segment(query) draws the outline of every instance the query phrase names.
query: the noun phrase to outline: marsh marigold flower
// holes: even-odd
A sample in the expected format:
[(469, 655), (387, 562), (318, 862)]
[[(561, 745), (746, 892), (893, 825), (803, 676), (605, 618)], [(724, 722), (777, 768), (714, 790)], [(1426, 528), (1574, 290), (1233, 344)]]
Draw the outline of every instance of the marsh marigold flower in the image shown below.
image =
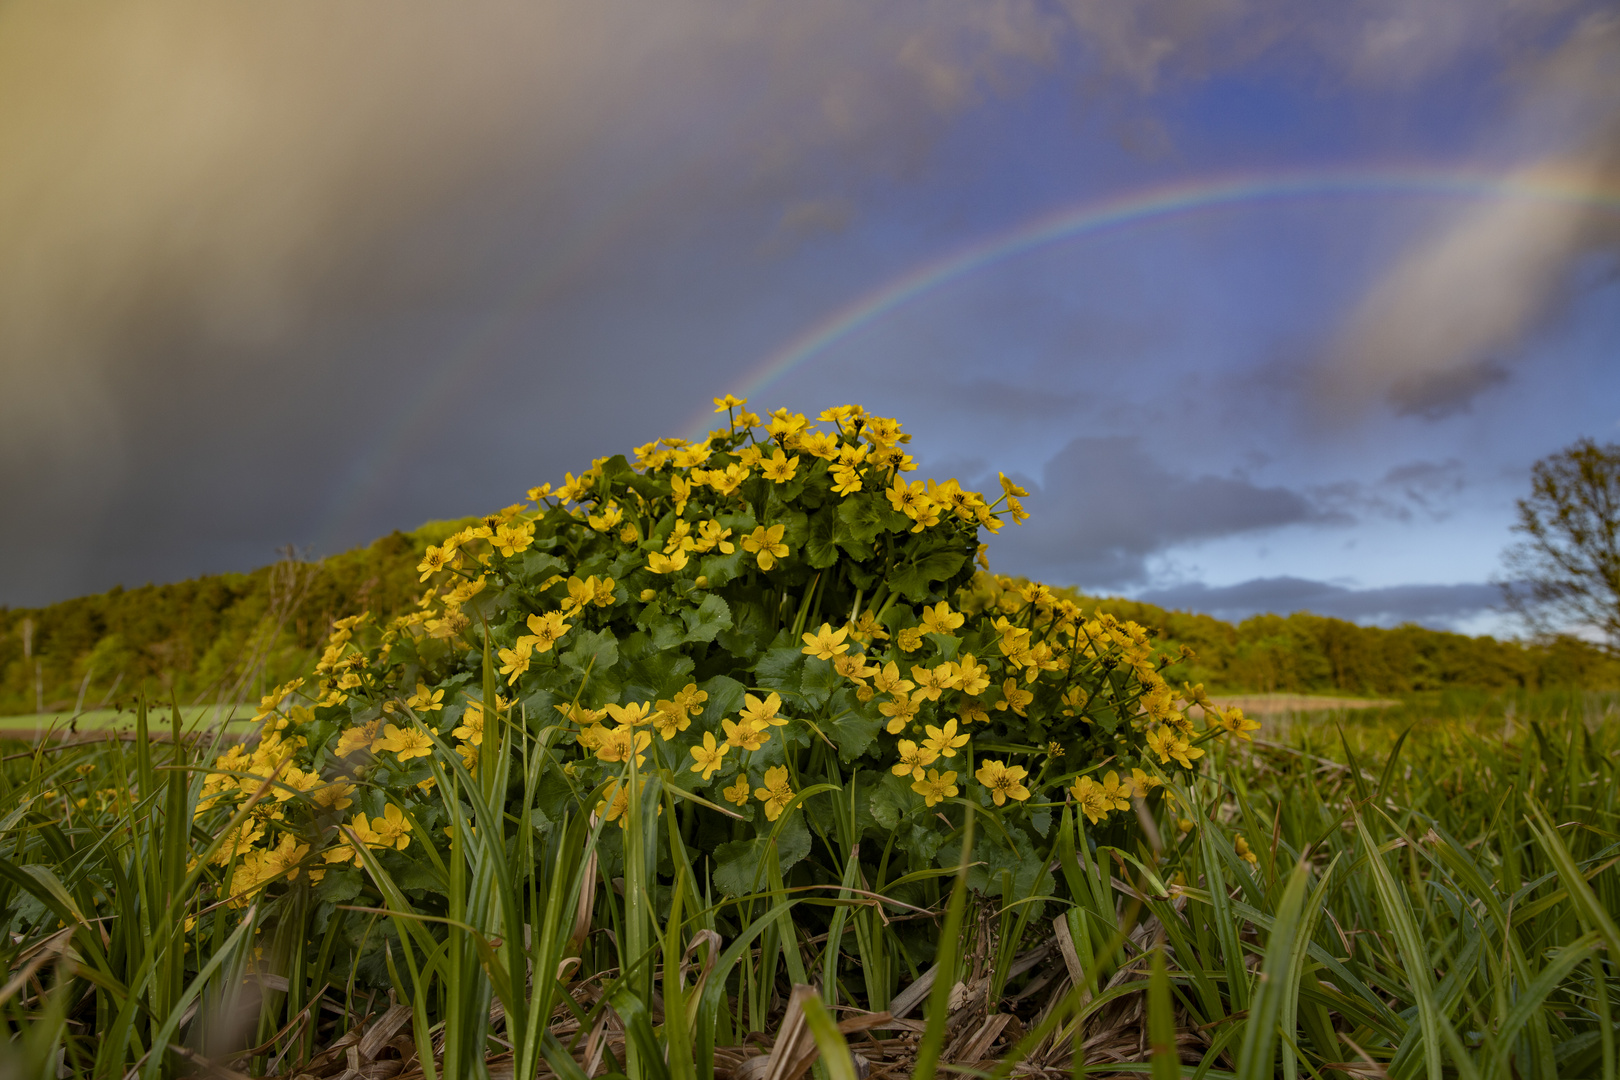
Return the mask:
[(755, 790), (754, 794), (756, 798), (765, 803), (767, 821), (775, 821), (795, 796), (789, 783), (788, 770), (783, 766), (773, 766), (766, 771), (762, 787)]
[(721, 768), (724, 756), (730, 750), (730, 743), (717, 743), (712, 732), (704, 732), (703, 745), (691, 747), (690, 753), (695, 760), (689, 771), (700, 773), (703, 780), (707, 781)]
[(955, 783), (958, 775), (953, 771), (947, 771), (942, 774), (937, 770), (929, 769), (926, 776), (919, 778), (911, 785), (912, 790), (923, 796), (927, 807), (932, 807), (947, 798), (955, 797), (959, 790)]
[(989, 789), (994, 803), (998, 806), (1004, 805), (1008, 798), (1018, 801), (1027, 800), (1031, 794), (1022, 782), (1027, 776), (1027, 770), (1021, 766), (1011, 766), (999, 761), (985, 760), (975, 774), (979, 783)]
[(757, 554), (758, 565), (761, 570), (768, 571), (773, 567), (778, 559), (785, 558), (790, 552), (789, 546), (782, 542), (785, 526), (779, 524), (770, 526), (759, 526), (748, 536), (741, 541), (745, 551)]
[(823, 623), (818, 631), (801, 635), (805, 645), (801, 651), (805, 654), (824, 660), (833, 660), (837, 655), (847, 652), (850, 646), (845, 640), (848, 634), (848, 627), (841, 627), (835, 630), (827, 623)]
[(384, 729), (383, 738), (377, 742), (376, 747), (382, 750), (393, 752), (401, 763), (417, 757), (426, 757), (432, 754), (432, 741), (426, 733), (416, 728), (402, 729), (395, 725), (389, 723)]

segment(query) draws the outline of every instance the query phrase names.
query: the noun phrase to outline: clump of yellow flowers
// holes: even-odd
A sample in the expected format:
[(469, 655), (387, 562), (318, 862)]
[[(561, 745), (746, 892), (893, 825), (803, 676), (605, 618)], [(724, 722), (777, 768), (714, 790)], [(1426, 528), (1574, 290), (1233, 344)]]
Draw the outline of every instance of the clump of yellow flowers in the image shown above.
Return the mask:
[[(1026, 518), (1024, 489), (1003, 474), (994, 499), (950, 481), (918, 480), (901, 424), (851, 405), (826, 410), (817, 421), (780, 409), (764, 418), (730, 395), (714, 402), (725, 422), (702, 440), (661, 439), (529, 491), (526, 500), (467, 524), (421, 554), (418, 608), (381, 625), (362, 615), (336, 623), (311, 680), (280, 687), (261, 702), (258, 741), (220, 754), (204, 784), (198, 819), (248, 812), (216, 857), (232, 904), (301, 874), (332, 903), (354, 897), (367, 860), (420, 861), (448, 845), (439, 779), (475, 782), (493, 749), (544, 739), (557, 774), (537, 810), (546, 822), (581, 810), (624, 826), (636, 778), (659, 774), (706, 822), (687, 842), (712, 860), (716, 887), (737, 894), (752, 883), (764, 838), (778, 838), (786, 866), (805, 856), (824, 827), (806, 819), (807, 799), (839, 797), (856, 808), (856, 823), (926, 865), (969, 803), (1003, 824), (980, 834), (987, 867), (1016, 866), (1065, 802), (1096, 827), (1159, 790), (1168, 771), (1193, 769), (1213, 737), (1247, 737), (1258, 724), (1210, 702), (1200, 686), (1173, 689), (1161, 673), (1170, 663), (1140, 626), (1082, 609), (1045, 586), (989, 575), (982, 539)], [(1201, 731), (1188, 714), (1194, 705), (1208, 718)]]

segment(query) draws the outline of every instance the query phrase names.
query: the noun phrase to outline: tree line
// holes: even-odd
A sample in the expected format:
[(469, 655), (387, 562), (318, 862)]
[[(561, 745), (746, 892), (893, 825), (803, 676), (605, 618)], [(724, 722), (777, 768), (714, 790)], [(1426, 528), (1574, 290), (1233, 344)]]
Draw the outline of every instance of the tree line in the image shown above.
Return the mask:
[[(289, 556), (250, 573), (212, 575), (172, 584), (120, 588), (35, 609), (0, 609), (0, 716), (117, 707), (143, 690), (149, 697), (180, 702), (254, 701), (268, 687), (300, 674), (312, 664), (334, 620), (369, 610), (383, 618), (409, 608), (421, 594), (416, 566), (425, 550), (464, 523), (438, 521), (408, 533), (395, 532), (363, 547), (315, 562)], [(1410, 625), (1384, 629), (1306, 613), (1255, 616), (1238, 623), (1119, 598), (1094, 598), (1063, 590), (1072, 598), (1151, 628), (1169, 657), (1185, 644), (1196, 656), (1176, 663), (1168, 674), (1226, 692), (1280, 692), (1384, 695), (1449, 688), (1502, 689), (1620, 689), (1620, 661), (1590, 643), (1563, 635), (1524, 641), (1469, 636)]]

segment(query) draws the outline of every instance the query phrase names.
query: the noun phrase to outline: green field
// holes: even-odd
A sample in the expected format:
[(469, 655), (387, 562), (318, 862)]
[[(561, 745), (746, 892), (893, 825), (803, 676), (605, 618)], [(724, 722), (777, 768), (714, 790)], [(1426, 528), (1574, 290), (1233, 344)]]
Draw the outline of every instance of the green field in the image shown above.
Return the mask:
[[(767, 874), (756, 896), (710, 901), (707, 868), (681, 853), (676, 797), (654, 777), (621, 838), (581, 815), (525, 824), (489, 802), (483, 785), (461, 786), (455, 803), (479, 826), (445, 871), (451, 906), (424, 922), (419, 889), (370, 858), (341, 904), (301, 880), (247, 907), (219, 907), (204, 894), (213, 869), (186, 870), (214, 836), (189, 827), (197, 785), (166, 767), (170, 747), (91, 742), (4, 766), (3, 876), (9, 1065), (29, 1076), (60, 1060), (66, 1076), (184, 1075), (211, 1051), (215, 1067), (256, 1075), (350, 1076), (348, 1046), (362, 1046), (373, 1075), (474, 1075), (619, 1073), (660, 1079), (724, 1073), (776, 1045), (821, 1053), (826, 1076), (854, 1076), (850, 1051), (895, 1075), (1009, 1075), (1017, 1062), (1050, 1075), (1510, 1077), (1614, 1077), (1620, 931), (1620, 736), (1614, 695), (1441, 695), (1387, 709), (1295, 714), (1209, 758), (1174, 807), (1153, 799), (1154, 834), (1138, 826), (1097, 829), (1061, 812), (1044, 853), (1056, 872), (1011, 904), (987, 902), (965, 886), (959, 852), (941, 854), (937, 871), (825, 890)], [(515, 727), (506, 731), (515, 806), (538, 806), (548, 782), (539, 744)], [(950, 974), (922, 996), (905, 990), (937, 964)], [(940, 944), (934, 956), (897, 931), (910, 922)], [(644, 863), (623, 853), (663, 843), (663, 860)], [(105, 792), (132, 777), (134, 802)], [(988, 810), (970, 828), (997, 828)]]

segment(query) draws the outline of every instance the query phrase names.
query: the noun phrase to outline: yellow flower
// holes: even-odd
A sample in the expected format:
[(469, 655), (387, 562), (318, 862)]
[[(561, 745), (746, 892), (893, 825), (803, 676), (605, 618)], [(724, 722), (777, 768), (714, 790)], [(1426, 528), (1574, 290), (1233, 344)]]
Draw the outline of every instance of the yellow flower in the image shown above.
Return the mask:
[(929, 747), (920, 747), (912, 740), (903, 739), (898, 742), (899, 761), (891, 770), (894, 775), (903, 777), (909, 775), (917, 780), (922, 780), (926, 766), (938, 759), (938, 753)]
[(1089, 776), (1082, 776), (1070, 790), (1088, 820), (1095, 824), (1114, 809), (1125, 810), (1130, 808), (1129, 796), (1132, 790), (1132, 782), (1128, 780), (1122, 783), (1116, 772), (1110, 771), (1101, 784)]
[[(713, 469), (703, 474), (703, 479), (721, 496), (731, 496), (749, 476), (749, 468), (742, 463), (732, 463), (721, 469)], [(721, 544), (722, 553), (729, 553), (736, 549), (727, 542)], [(710, 550), (700, 546), (699, 550)], [(728, 528), (724, 534), (731, 533)]]
[(746, 805), (750, 796), (750, 790), (749, 781), (746, 773), (741, 773), (730, 787), (723, 789), (722, 794), (727, 800), (740, 807)]
[(1021, 766), (1009, 766), (1002, 762), (985, 760), (975, 774), (976, 779), (984, 786), (990, 789), (993, 801), (998, 806), (1004, 805), (1008, 797), (1022, 802), (1030, 797), (1030, 793), (1022, 782), (1027, 776), (1027, 770)]
[(915, 520), (930, 506), (932, 501), (927, 497), (925, 485), (921, 482), (908, 484), (903, 478), (896, 474), (890, 487), (886, 493), (893, 509)]
[(913, 627), (901, 629), (896, 636), (896, 642), (902, 652), (909, 653), (917, 651), (921, 647), (922, 639), (922, 632), (920, 628)]
[(653, 707), (651, 703), (643, 702), (633, 702), (625, 705), (610, 703), (605, 706), (606, 713), (617, 723), (626, 727), (640, 727), (653, 719)]
[(865, 655), (858, 653), (847, 653), (834, 658), (834, 670), (842, 677), (865, 689), (866, 679), (876, 674), (880, 670), (875, 666), (867, 666)]
[(788, 719), (777, 715), (782, 703), (779, 693), (772, 691), (763, 700), (751, 693), (745, 693), (744, 707), (741, 712), (740, 719), (749, 722), (762, 729), (768, 726), (786, 726)]
[(398, 806), (390, 803), (386, 807), (383, 815), (371, 819), (370, 825), (382, 847), (403, 850), (410, 844), (410, 824)]
[(955, 678), (955, 665), (948, 662), (934, 669), (918, 665), (912, 667), (912, 674), (917, 684), (917, 696), (924, 700), (938, 701), (942, 693)]
[(654, 727), (664, 741), (669, 741), (679, 732), (687, 729), (691, 724), (691, 719), (684, 709), (679, 708), (672, 702), (661, 701), (659, 709), (652, 714), (651, 721)]
[(346, 809), (352, 805), (352, 801), (349, 797), (355, 789), (355, 785), (342, 780), (335, 780), (313, 790), (312, 796), (315, 803), (325, 810), (333, 811)]
[(1009, 678), (1004, 681), (1003, 688), (1003, 700), (996, 703), (996, 710), (1003, 711), (1010, 708), (1019, 716), (1026, 716), (1025, 708), (1033, 701), (1034, 696), (1032, 692), (1025, 691), (1019, 687), (1015, 679)]
[(800, 458), (796, 456), (788, 458), (782, 449), (777, 449), (770, 459), (762, 461), (760, 465), (762, 474), (776, 483), (784, 483), (790, 481), (795, 477)]
[(623, 521), (623, 511), (616, 503), (610, 502), (604, 507), (599, 508), (598, 512), (587, 516), (587, 523), (591, 529), (600, 532), (609, 532)]
[(1259, 730), (1261, 726), (1258, 722), (1244, 716), (1241, 708), (1233, 707), (1214, 711), (1214, 726), (1229, 734), (1235, 735), (1246, 741), (1253, 741), (1248, 732)]
[(721, 768), (724, 756), (730, 749), (730, 742), (717, 744), (712, 732), (704, 732), (703, 746), (695, 746), (690, 749), (694, 762), (689, 771), (700, 773), (703, 780), (708, 781), (716, 771)]
[(347, 730), (337, 737), (337, 750), (331, 751), (341, 759), (362, 750), (370, 752), (377, 741), (377, 729), (382, 726), (382, 721), (372, 721), (367, 724), (359, 724)]
[(439, 711), (443, 709), (443, 699), (445, 691), (441, 689), (430, 691), (424, 683), (419, 681), (416, 685), (416, 692), (406, 700), (406, 705), (413, 710), (420, 713)]
[(786, 557), (791, 549), (781, 540), (786, 526), (779, 524), (770, 526), (759, 526), (748, 536), (743, 539), (742, 544), (745, 551), (757, 554), (758, 565), (761, 570), (769, 571), (778, 559)]
[(672, 554), (678, 551), (690, 551), (695, 549), (697, 541), (691, 536), (691, 524), (682, 518), (674, 522), (674, 527), (666, 540), (664, 550), (665, 554)]
[(535, 639), (532, 645), (536, 654), (543, 654), (551, 650), (557, 641), (571, 629), (571, 625), (564, 621), (566, 617), (561, 611), (543, 614), (532, 614), (526, 619), (526, 624)]
[(880, 692), (891, 694), (898, 698), (907, 694), (914, 688), (915, 684), (901, 676), (897, 665), (894, 661), (890, 661), (879, 671), (874, 674), (874, 687)]
[(859, 492), (862, 488), (862, 480), (858, 470), (855, 466), (846, 464), (837, 464), (832, 467), (833, 491), (843, 497)]
[(296, 794), (310, 791), (322, 782), (318, 773), (310, 772), (306, 773), (295, 766), (287, 766), (280, 775), (276, 787), (272, 788), (271, 794), (277, 802), (285, 802)]
[(419, 581), (424, 582), (434, 574), (444, 569), (450, 563), (450, 554), (443, 548), (435, 546), (429, 546), (422, 561), (418, 564), (417, 569), (421, 574)]
[(535, 487), (531, 488), (526, 492), (526, 496), (529, 501), (538, 503), (542, 499), (548, 496), (551, 492), (551, 483), (545, 483)]
[(432, 741), (426, 733), (416, 728), (402, 729), (391, 723), (384, 728), (383, 737), (376, 745), (378, 749), (393, 752), (401, 763), (417, 757), (429, 756), (432, 751)]
[(707, 692), (699, 689), (696, 683), (690, 683), (676, 693), (671, 703), (675, 708), (679, 709), (692, 716), (696, 716), (704, 710), (704, 704), (708, 698)]
[(596, 811), (604, 820), (610, 822), (617, 821), (622, 829), (628, 826), (627, 809), (628, 811), (630, 788), (628, 782), (613, 780), (602, 799), (597, 805)]
[(805, 647), (801, 650), (804, 654), (825, 660), (831, 660), (838, 655), (848, 651), (849, 645), (845, 640), (848, 634), (848, 626), (833, 630), (828, 623), (823, 623), (818, 632), (802, 634)]
[(673, 574), (683, 569), (689, 564), (689, 557), (685, 549), (675, 551), (672, 555), (667, 555), (657, 552), (651, 552), (648, 556), (648, 569), (657, 574)]
[(705, 552), (717, 549), (723, 554), (732, 554), (735, 550), (735, 545), (728, 539), (732, 533), (731, 529), (722, 527), (717, 520), (710, 519), (699, 523), (699, 535), (696, 541), (696, 551)]
[(1145, 738), (1149, 749), (1160, 755), (1160, 764), (1168, 764), (1173, 758), (1186, 768), (1192, 768), (1192, 759), (1203, 756), (1204, 752), (1203, 748), (1191, 747), (1186, 737), (1169, 726), (1148, 731)]
[(795, 796), (789, 784), (788, 771), (784, 766), (773, 766), (766, 771), (762, 787), (755, 790), (754, 794), (756, 798), (765, 803), (767, 821), (775, 821)]
[(957, 748), (968, 744), (970, 737), (967, 733), (957, 735), (957, 720), (953, 718), (947, 721), (943, 729), (930, 725), (924, 726), (928, 737), (925, 744), (935, 753), (946, 758), (955, 757)]
[(889, 701), (880, 703), (879, 711), (890, 718), (886, 729), (889, 734), (899, 734), (916, 715), (918, 708), (918, 703), (908, 696), (900, 695)]
[(502, 648), (498, 649), (498, 657), (500, 662), (499, 673), (506, 676), (510, 686), (529, 669), (533, 654), (533, 638), (526, 636), (519, 638), (512, 649)]
[(511, 557), (529, 548), (534, 542), (534, 523), (525, 523), (520, 525), (502, 524), (496, 530), (491, 540), (492, 545), (504, 556)]
[(596, 751), (596, 757), (603, 762), (626, 762), (634, 753), (638, 765), (645, 761), (643, 752), (650, 745), (652, 736), (649, 732), (636, 730), (629, 727), (604, 728), (602, 730), (601, 742)]
[(1159, 778), (1151, 776), (1139, 768), (1133, 768), (1131, 781), (1134, 797), (1146, 798), (1151, 791), (1163, 784)]
[[(351, 847), (356, 839), (367, 848), (373, 848), (381, 846), (381, 837), (375, 830), (364, 813), (356, 813), (346, 828), (354, 834), (349, 839)], [(354, 860), (359, 865), (361, 860), (357, 854)]]
[(721, 397), (713, 398), (715, 406), (714, 413), (725, 413), (734, 408), (738, 408), (747, 404), (747, 399), (734, 397), (731, 393)]
[(932, 807), (947, 798), (955, 797), (959, 790), (955, 783), (957, 775), (953, 770), (941, 774), (938, 770), (928, 769), (926, 777), (920, 777), (911, 785), (912, 790), (923, 796), (927, 807)]
[(486, 723), (486, 716), (480, 702), (470, 702), (462, 716), (460, 725), (453, 729), (452, 733), (457, 739), (462, 740), (474, 746), (480, 746), (483, 740)]
[(1234, 839), (1234, 848), (1237, 855), (1254, 866), (1258, 866), (1258, 856), (1250, 847), (1243, 835), (1237, 835)]
[(1083, 776), (1069, 789), (1081, 811), (1091, 823), (1095, 824), (1106, 816), (1112, 808), (1112, 800), (1105, 798), (1101, 785), (1092, 780), (1091, 776)]
[[(275, 849), (268, 852), (261, 866), (262, 879), (267, 882), (285, 877), (289, 880), (295, 876), (298, 865), (309, 852), (309, 844), (300, 844), (292, 834), (284, 834)], [(311, 871), (311, 876), (315, 881), (320, 879), (314, 875), (324, 871)]]
[(746, 751), (756, 751), (769, 741), (768, 727), (745, 719), (738, 723), (722, 719), (722, 727), (726, 734), (728, 744)]
[(946, 601), (942, 601), (930, 608), (925, 608), (921, 623), (921, 627), (925, 633), (935, 633), (949, 635), (964, 624), (965, 616), (952, 610)]

